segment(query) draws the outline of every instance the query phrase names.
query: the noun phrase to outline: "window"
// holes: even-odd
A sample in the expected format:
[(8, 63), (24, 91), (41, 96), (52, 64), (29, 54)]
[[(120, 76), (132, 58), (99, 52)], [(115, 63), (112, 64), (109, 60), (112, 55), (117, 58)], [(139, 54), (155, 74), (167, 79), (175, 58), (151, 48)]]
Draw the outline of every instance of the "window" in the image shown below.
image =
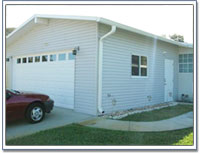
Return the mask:
[(147, 57), (143, 56), (141, 56), (141, 63), (140, 68), (141, 66), (140, 70), (141, 68), (141, 76), (147, 76)]
[(8, 58), (6, 58), (6, 62), (9, 62), (10, 59)]
[(55, 55), (50, 55), (50, 61), (56, 61), (56, 55), (54, 54)]
[(75, 59), (75, 55), (72, 54), (74, 53), (69, 53), (68, 56), (68, 60), (74, 60)]
[(145, 56), (132, 55), (132, 76), (140, 76), (144, 77), (147, 76), (147, 57)]
[(33, 57), (28, 57), (28, 63), (32, 63), (33, 61)]
[(67, 60), (66, 59), (66, 54), (64, 52), (63, 54), (59, 54), (59, 59), (58, 57), (59, 61)]
[(21, 58), (17, 58), (17, 64), (20, 64), (21, 62)]
[(132, 75), (135, 76), (139, 76), (139, 56), (132, 55)]
[(35, 56), (35, 62), (40, 62), (40, 56)]
[(180, 54), (179, 57), (179, 72), (182, 73), (189, 73), (193, 72), (193, 54)]
[(24, 62), (22, 63), (26, 63), (27, 59), (25, 56), (22, 61)]
[(48, 60), (48, 55), (43, 55), (42, 58), (42, 62), (47, 62)]

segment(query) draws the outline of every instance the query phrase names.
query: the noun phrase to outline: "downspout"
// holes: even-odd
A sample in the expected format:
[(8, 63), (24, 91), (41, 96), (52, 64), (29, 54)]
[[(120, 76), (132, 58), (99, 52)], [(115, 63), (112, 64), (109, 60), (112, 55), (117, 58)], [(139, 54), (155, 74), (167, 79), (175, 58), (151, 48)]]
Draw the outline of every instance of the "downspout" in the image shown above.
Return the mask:
[(111, 32), (110, 30), (107, 34), (106, 34), (100, 38), (99, 43), (99, 57), (98, 61), (99, 59), (98, 66), (98, 77), (99, 75), (98, 80), (98, 109), (99, 113), (104, 113), (104, 110), (102, 108), (102, 78), (103, 62), (103, 40), (107, 37), (113, 34), (113, 32), (114, 34), (116, 30), (116, 26), (112, 26)]

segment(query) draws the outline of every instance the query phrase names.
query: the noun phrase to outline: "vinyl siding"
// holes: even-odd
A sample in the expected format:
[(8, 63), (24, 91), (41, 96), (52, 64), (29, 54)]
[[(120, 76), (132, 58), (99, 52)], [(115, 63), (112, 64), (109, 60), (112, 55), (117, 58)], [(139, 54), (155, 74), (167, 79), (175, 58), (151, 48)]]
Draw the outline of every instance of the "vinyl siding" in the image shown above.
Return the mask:
[(95, 115), (97, 114), (97, 108), (96, 104), (97, 98), (97, 69), (96, 71), (97, 63), (97, 23), (90, 21), (68, 20), (54, 19), (50, 19), (48, 25), (37, 25), (31, 30), (23, 36), (21, 37), (11, 45), (6, 48), (7, 57), (12, 56), (17, 56), (44, 52), (53, 51), (65, 50), (75, 48), (73, 47), (79, 46), (80, 48), (76, 56), (75, 65), (75, 111)]
[[(103, 71), (102, 106), (106, 114), (114, 111), (140, 107), (148, 105), (158, 104), (164, 102), (164, 60), (165, 58), (174, 60), (174, 100), (178, 99), (177, 98), (178, 86), (178, 73), (177, 75), (178, 68), (178, 48), (177, 46), (166, 43), (149, 38), (117, 28), (116, 34), (115, 33), (104, 40), (103, 53)], [(132, 54), (148, 56), (148, 78), (132, 78), (131, 73), (131, 56)], [(99, 37), (110, 31), (110, 27), (103, 24), (99, 24)], [(151, 96), (152, 100), (148, 102), (147, 96)], [(115, 98), (116, 103), (114, 106), (112, 102)]]

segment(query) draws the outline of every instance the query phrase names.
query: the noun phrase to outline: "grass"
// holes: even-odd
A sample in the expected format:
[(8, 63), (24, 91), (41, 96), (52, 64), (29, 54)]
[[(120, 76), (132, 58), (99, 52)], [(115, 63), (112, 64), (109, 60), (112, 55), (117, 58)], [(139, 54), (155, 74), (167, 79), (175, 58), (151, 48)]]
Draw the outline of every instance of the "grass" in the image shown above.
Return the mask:
[(167, 119), (183, 114), (188, 112), (193, 111), (193, 105), (180, 105), (179, 103), (179, 105), (168, 107), (160, 109), (147, 112), (139, 113), (131, 115), (128, 116), (121, 119), (119, 120), (130, 121), (155, 121)]
[(176, 143), (173, 144), (176, 145), (193, 145), (193, 133), (190, 133), (190, 134), (186, 136), (181, 140), (180, 140)]
[(61, 127), (47, 130), (43, 131), (30, 135), (6, 141), (6, 145), (183, 145), (187, 144), (192, 145), (193, 143), (193, 136), (190, 134), (193, 134), (193, 128), (189, 128), (180, 130), (161, 132), (134, 132), (118, 131), (87, 127), (76, 124), (73, 124)]

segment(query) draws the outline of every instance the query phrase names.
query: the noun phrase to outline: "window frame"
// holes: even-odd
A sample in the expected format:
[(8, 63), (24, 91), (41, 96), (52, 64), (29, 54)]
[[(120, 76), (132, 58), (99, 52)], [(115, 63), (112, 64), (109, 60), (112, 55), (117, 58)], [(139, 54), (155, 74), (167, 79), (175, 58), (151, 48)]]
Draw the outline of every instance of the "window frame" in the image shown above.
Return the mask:
[[(132, 53), (131, 56), (131, 78), (148, 78), (149, 76), (149, 56), (145, 54)], [(139, 56), (139, 75), (132, 75), (132, 56)], [(142, 56), (147, 58), (147, 63), (146, 67), (147, 69), (147, 76), (141, 76), (141, 68), (145, 68), (143, 67), (141, 67), (141, 58)]]

